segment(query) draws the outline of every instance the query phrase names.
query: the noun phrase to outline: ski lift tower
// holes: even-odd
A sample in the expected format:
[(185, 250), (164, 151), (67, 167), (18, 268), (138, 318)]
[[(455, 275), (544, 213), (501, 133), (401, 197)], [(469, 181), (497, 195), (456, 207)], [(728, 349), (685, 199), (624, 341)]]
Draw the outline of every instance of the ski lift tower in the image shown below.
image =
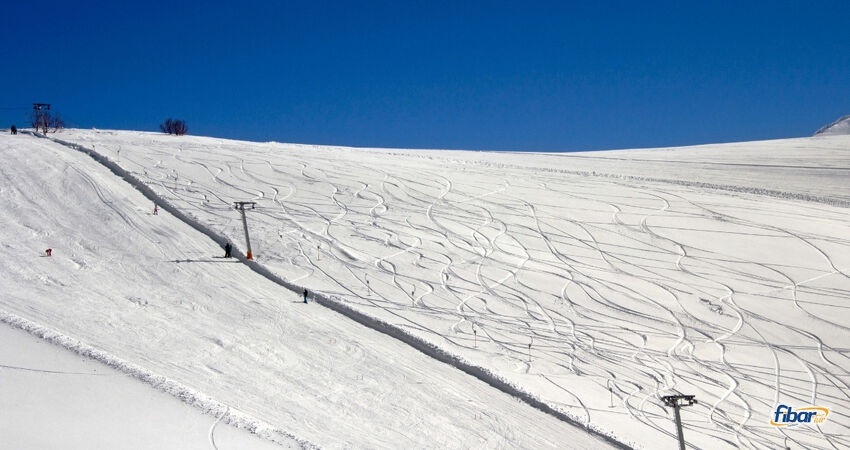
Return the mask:
[(51, 108), (51, 104), (43, 103), (33, 103), (33, 122), (35, 126), (37, 133), (39, 126), (46, 130), (48, 125), (45, 113), (45, 111), (49, 111)]
[(665, 406), (674, 408), (674, 415), (677, 427), (677, 431), (680, 449), (681, 450), (685, 450), (686, 447), (683, 435), (683, 430), (681, 422), (680, 411), (679, 411), (681, 407), (692, 406), (698, 403), (694, 395), (669, 395), (661, 398), (665, 405)]
[(249, 236), (246, 217), (245, 212), (245, 207), (250, 205), (250, 209), (254, 209), (256, 202), (251, 202), (240, 201), (238, 202), (234, 202), (235, 209), (239, 210), (241, 214), (245, 236), (247, 249), (246, 258), (252, 261), (253, 257)]

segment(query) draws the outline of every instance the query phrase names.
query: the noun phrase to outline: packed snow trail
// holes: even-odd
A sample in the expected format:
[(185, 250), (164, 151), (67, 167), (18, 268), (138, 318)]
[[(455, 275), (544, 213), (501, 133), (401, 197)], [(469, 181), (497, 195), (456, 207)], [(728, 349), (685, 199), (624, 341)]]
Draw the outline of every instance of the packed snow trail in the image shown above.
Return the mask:
[[(0, 262), (4, 282), (0, 310), (57, 330), (96, 349), (213, 398), (231, 411), (221, 420), (230, 422), (233, 417), (252, 417), (322, 447), (506, 447), (547, 448), (569, 446), (580, 448), (607, 446), (605, 442), (572, 425), (524, 404), (453, 368), (437, 362), (397, 340), (365, 328), (327, 309), (301, 303), (300, 298), (235, 261), (221, 258), (223, 251), (211, 240), (162, 209), (156, 216), (149, 200), (87, 156), (48, 141), (20, 135), (0, 138), (0, 151), (6, 164), (1, 169), (4, 246), (11, 257)], [(39, 256), (46, 247), (55, 249), (52, 258)], [(122, 150), (122, 163), (133, 158), (132, 151)], [(197, 184), (181, 173), (180, 182)]]

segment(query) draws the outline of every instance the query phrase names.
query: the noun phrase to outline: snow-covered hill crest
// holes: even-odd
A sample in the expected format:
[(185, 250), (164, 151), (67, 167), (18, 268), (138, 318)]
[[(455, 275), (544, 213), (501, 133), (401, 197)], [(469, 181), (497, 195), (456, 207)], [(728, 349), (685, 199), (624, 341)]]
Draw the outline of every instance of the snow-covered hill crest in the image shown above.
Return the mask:
[(824, 135), (850, 135), (850, 115), (846, 115), (833, 122), (821, 128), (814, 133), (815, 136)]

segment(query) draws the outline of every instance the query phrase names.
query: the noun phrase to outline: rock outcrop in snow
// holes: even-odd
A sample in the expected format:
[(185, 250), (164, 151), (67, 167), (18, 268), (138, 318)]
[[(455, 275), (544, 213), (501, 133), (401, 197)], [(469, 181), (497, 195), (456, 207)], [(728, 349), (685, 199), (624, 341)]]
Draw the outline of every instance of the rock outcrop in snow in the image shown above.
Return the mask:
[(840, 118), (834, 122), (821, 128), (814, 133), (815, 136), (822, 135), (850, 135), (850, 115), (845, 115)]

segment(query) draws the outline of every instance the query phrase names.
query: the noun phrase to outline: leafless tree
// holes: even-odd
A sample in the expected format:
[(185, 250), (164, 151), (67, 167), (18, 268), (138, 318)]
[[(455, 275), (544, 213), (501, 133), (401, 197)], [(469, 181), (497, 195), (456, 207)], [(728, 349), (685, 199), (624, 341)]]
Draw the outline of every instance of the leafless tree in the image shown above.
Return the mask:
[(174, 133), (177, 135), (183, 135), (187, 134), (188, 130), (188, 126), (187, 126), (185, 121), (183, 120), (176, 120), (174, 126)]
[(37, 111), (31, 115), (31, 126), (38, 132), (40, 129), (45, 135), (52, 129), (53, 133), (65, 127), (65, 122), (59, 115), (49, 111)]
[(47, 125), (46, 116), (47, 112), (37, 111), (39, 112), (33, 112), (30, 118), (30, 124), (37, 132), (41, 129), (45, 129), (44, 133), (48, 132), (47, 131)]
[(187, 134), (188, 130), (188, 126), (184, 120), (168, 118), (160, 125), (160, 130), (165, 133), (178, 135), (183, 135)]
[(65, 123), (63, 119), (57, 114), (55, 115), (51, 115), (48, 119), (48, 127), (53, 129), (54, 133), (61, 129), (65, 129)]
[(173, 134), (173, 119), (169, 118), (167, 118), (163, 123), (159, 125), (160, 130), (164, 133), (171, 134)]

